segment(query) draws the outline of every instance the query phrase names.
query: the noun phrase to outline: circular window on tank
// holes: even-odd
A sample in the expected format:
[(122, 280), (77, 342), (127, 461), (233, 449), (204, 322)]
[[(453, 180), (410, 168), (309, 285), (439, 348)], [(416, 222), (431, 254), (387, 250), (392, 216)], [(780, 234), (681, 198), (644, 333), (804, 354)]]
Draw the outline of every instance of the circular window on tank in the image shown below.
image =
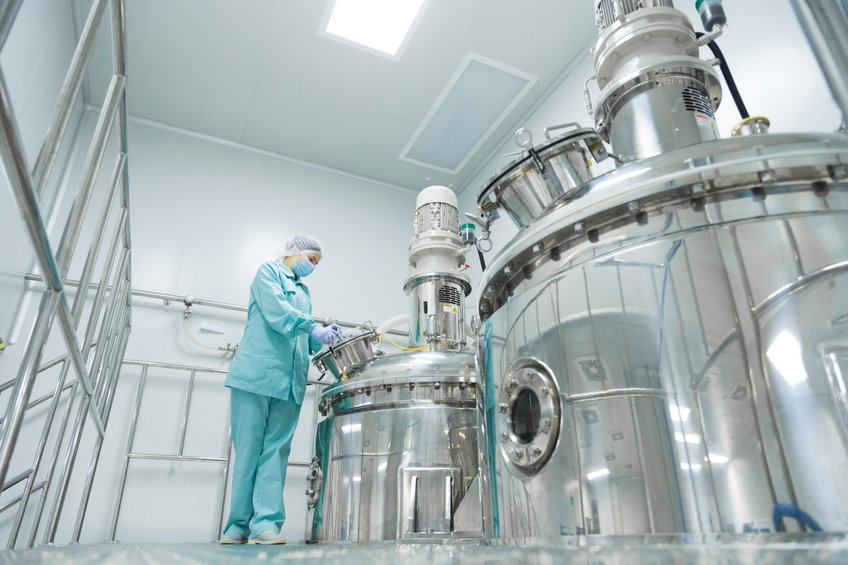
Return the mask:
[(538, 472), (547, 462), (555, 451), (559, 434), (561, 411), (557, 380), (550, 368), (536, 358), (519, 358), (509, 365), (501, 379), (497, 395), (495, 429), (502, 459), (509, 471), (519, 477), (527, 478)]
[(519, 444), (527, 444), (531, 443), (538, 433), (540, 427), (541, 417), (541, 408), (539, 399), (535, 392), (529, 388), (524, 388), (519, 391), (512, 404), (511, 424), (512, 432)]

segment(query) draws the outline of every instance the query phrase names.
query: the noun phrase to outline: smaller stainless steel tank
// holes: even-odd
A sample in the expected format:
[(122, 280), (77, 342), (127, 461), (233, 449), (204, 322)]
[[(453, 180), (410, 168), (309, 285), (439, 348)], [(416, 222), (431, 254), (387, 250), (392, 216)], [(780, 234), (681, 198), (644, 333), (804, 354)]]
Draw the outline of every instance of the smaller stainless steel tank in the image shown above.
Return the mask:
[(330, 386), (322, 394), (319, 409), (327, 418), (319, 424), (314, 468), (308, 493), (311, 513), (306, 539), (325, 541), (362, 541), (443, 538), (467, 535), (462, 532), (482, 531), (479, 491), (477, 487), (476, 385), (474, 354), (421, 351), (388, 356), (374, 361), (355, 377)]

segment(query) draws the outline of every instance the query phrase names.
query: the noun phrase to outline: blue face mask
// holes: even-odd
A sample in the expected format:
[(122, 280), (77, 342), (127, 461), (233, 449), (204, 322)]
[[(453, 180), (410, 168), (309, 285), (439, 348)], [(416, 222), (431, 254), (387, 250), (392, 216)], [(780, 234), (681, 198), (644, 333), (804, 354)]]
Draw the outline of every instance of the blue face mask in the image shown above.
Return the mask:
[(304, 277), (312, 273), (315, 267), (308, 258), (304, 258), (299, 261), (292, 262), (291, 269), (294, 274), (300, 277)]

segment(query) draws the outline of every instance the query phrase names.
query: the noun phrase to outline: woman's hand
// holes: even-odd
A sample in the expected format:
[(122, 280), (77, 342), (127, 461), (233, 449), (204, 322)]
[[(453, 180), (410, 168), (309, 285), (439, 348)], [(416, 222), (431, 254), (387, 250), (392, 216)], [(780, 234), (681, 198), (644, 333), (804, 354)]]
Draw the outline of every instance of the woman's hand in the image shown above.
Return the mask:
[[(324, 327), (316, 325), (310, 332), (310, 335), (324, 345), (333, 345), (338, 339), (341, 328), (334, 323), (332, 326)], [(339, 331), (332, 329), (334, 325)]]

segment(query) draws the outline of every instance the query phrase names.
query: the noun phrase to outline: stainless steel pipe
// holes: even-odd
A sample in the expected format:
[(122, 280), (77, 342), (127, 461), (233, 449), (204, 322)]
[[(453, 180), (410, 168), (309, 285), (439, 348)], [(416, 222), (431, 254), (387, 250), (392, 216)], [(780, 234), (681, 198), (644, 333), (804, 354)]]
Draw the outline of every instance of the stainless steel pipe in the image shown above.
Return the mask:
[[(91, 7), (79, 39), (73, 57), (62, 86), (57, 104), (33, 170), (32, 175), (36, 197), (41, 198), (49, 177), (60, 143), (64, 136), (84, 75), (86, 65), (108, 0), (96, 0)], [(17, 1), (6, 4), (21, 4)]]
[[(192, 306), (203, 306), (247, 313), (248, 307), (240, 305), (206, 299), (138, 289), (131, 289), (132, 296), (188, 304)], [(333, 321), (343, 327), (350, 328), (361, 327), (361, 323), (339, 320)], [(28, 281), (43, 282), (43, 277), (33, 273), (27, 273), (23, 278)], [(65, 279), (64, 284), (69, 287), (80, 287), (82, 281), (70, 279)], [(396, 330), (388, 330), (384, 333), (406, 337), (408, 333)], [(92, 283), (88, 286), (90, 290), (99, 290), (104, 283)], [(313, 320), (317, 323), (322, 323), (328, 318), (324, 317), (313, 316)], [(111, 289), (110, 285), (106, 285), (106, 289)]]
[(842, 112), (843, 119), (848, 118), (848, 17), (845, 5), (834, 0), (790, 0), (799, 23), (805, 34), (828, 84), (832, 95)]

